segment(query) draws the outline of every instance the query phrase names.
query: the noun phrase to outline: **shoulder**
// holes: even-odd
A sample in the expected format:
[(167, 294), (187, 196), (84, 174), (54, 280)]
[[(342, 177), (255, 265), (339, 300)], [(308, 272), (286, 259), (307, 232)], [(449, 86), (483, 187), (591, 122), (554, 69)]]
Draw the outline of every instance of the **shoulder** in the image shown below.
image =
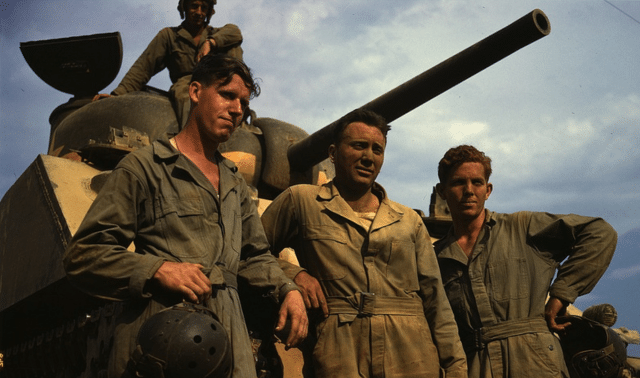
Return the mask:
[(533, 216), (546, 214), (545, 213), (526, 211), (520, 211), (512, 213), (500, 213), (486, 210), (486, 222), (490, 224), (494, 224), (498, 223), (505, 224), (517, 223), (520, 224), (528, 224)]
[(295, 185), (288, 188), (287, 191), (290, 192), (293, 197), (299, 197), (297, 198), (307, 197), (314, 198), (323, 190), (323, 186), (314, 185), (308, 184), (298, 184), (300, 185)]
[(284, 207), (307, 208), (311, 206), (315, 207), (319, 197), (319, 194), (323, 191), (323, 187), (315, 185), (305, 184), (298, 184), (300, 185), (295, 185), (288, 188), (275, 198), (271, 207)]
[(241, 30), (240, 29), (237, 25), (232, 23), (228, 23), (221, 27), (219, 27), (207, 26), (207, 30), (212, 33), (216, 33), (222, 31), (231, 31), (238, 32)]
[(125, 170), (133, 173), (140, 177), (147, 176), (149, 172), (157, 170), (162, 165), (174, 162), (177, 158), (178, 154), (170, 149), (168, 146), (168, 140), (158, 140), (149, 145), (138, 149), (126, 155), (118, 164), (114, 170)]
[(134, 170), (139, 169), (153, 162), (154, 149), (153, 144), (138, 149), (134, 151), (129, 153), (124, 157), (120, 161), (117, 165), (115, 169), (123, 169)]
[(179, 26), (176, 26), (172, 27), (166, 27), (161, 29), (157, 34), (156, 38), (163, 38), (175, 36), (179, 31), (183, 27)]

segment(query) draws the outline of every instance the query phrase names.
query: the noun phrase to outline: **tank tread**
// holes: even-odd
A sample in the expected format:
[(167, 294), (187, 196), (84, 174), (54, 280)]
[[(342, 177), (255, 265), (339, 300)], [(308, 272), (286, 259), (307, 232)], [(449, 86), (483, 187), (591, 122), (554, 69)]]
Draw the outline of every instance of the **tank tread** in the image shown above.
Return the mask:
[(37, 336), (14, 345), (2, 351), (4, 367), (0, 366), (0, 378), (15, 378), (50, 377), (61, 378), (101, 378), (106, 377), (106, 371), (109, 353), (112, 344), (115, 325), (115, 318), (122, 310), (122, 303), (114, 302), (103, 305), (42, 333)]

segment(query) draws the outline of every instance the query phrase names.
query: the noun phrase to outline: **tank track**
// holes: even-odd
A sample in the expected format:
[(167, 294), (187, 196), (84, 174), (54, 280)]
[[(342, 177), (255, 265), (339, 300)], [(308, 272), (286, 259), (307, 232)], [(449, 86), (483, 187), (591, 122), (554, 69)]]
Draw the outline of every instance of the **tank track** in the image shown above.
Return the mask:
[(4, 356), (0, 362), (0, 378), (6, 378), (106, 378), (106, 372), (109, 353), (113, 340), (113, 335), (115, 327), (115, 319), (122, 310), (122, 303), (116, 302), (106, 304), (54, 328), (48, 330), (34, 337), (16, 344), (0, 352)]

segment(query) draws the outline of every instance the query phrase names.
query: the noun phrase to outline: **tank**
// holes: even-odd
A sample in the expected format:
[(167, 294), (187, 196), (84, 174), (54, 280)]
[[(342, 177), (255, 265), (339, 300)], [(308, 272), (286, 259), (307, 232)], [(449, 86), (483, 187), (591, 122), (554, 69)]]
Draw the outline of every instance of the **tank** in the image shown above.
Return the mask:
[[(114, 326), (114, 318), (120, 310), (120, 303), (106, 302), (84, 294), (68, 284), (62, 264), (64, 250), (110, 171), (129, 152), (149, 144), (160, 137), (174, 135), (179, 131), (178, 123), (166, 92), (149, 86), (145, 91), (93, 101), (93, 96), (112, 82), (119, 71), (122, 60), (122, 44), (118, 32), (112, 33), (22, 43), (20, 47), (27, 63), (42, 80), (73, 97), (52, 111), (48, 153), (38, 156), (4, 196), (0, 204), (0, 369), (0, 377), (104, 377)], [(335, 121), (310, 135), (294, 125), (280, 120), (258, 116), (251, 111), (244, 123), (220, 149), (224, 156), (234, 161), (253, 190), (260, 211), (276, 196), (289, 186), (300, 183), (321, 184), (334, 177), (333, 166), (326, 160)], [(519, 49), (549, 34), (551, 26), (545, 14), (537, 8), (504, 28), (361, 107), (378, 112), (391, 122)], [(286, 351), (270, 342), (272, 334), (260, 324), (274, 324), (264, 320), (264, 315), (246, 305), (246, 316), (254, 341), (259, 377), (301, 377), (301, 358), (296, 350)], [(438, 239), (451, 223), (446, 207), (433, 194), (428, 216), (422, 215), (431, 235)]]

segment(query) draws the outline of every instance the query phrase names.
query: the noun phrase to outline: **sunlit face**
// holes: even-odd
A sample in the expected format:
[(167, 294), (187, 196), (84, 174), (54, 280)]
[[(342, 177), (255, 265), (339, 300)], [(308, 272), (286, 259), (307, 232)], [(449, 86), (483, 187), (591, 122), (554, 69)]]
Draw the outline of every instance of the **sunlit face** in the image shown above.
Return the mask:
[(197, 27), (201, 27), (205, 26), (205, 22), (207, 17), (208, 4), (204, 1), (200, 0), (192, 0), (186, 2), (185, 17), (185, 22), (191, 26)]
[(354, 122), (346, 126), (343, 132), (341, 141), (337, 146), (332, 144), (329, 150), (330, 156), (335, 165), (336, 177), (336, 181), (345, 188), (352, 188), (356, 190), (369, 189), (373, 184), (382, 166), (384, 159), (384, 152), (386, 144), (385, 139), (381, 131), (377, 128), (361, 122)]
[(244, 112), (249, 106), (250, 92), (246, 85), (240, 76), (234, 75), (229, 83), (225, 85), (217, 84), (213, 84), (209, 86), (204, 86), (198, 82), (192, 82), (189, 88), (191, 100), (193, 104), (192, 112), (201, 134), (216, 143), (222, 143), (228, 140), (233, 132), (240, 124), (242, 120)]
[(484, 204), (491, 194), (492, 188), (492, 184), (488, 183), (486, 179), (483, 165), (477, 162), (464, 162), (450, 174), (446, 183), (440, 183), (438, 186), (438, 192), (446, 201), (454, 220), (465, 220), (470, 221), (484, 216)]

